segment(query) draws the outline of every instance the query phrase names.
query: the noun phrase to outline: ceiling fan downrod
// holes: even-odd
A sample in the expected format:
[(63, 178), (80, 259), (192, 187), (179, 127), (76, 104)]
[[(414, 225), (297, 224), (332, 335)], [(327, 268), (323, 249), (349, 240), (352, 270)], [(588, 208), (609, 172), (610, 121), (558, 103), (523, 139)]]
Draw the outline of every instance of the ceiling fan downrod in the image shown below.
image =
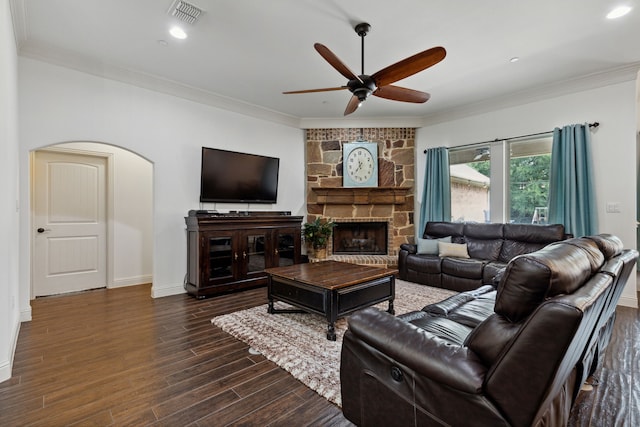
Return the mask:
[(364, 69), (364, 37), (367, 35), (371, 28), (370, 24), (366, 23), (360, 23), (355, 26), (355, 30), (357, 34), (361, 37), (361, 74), (363, 75), (365, 74)]

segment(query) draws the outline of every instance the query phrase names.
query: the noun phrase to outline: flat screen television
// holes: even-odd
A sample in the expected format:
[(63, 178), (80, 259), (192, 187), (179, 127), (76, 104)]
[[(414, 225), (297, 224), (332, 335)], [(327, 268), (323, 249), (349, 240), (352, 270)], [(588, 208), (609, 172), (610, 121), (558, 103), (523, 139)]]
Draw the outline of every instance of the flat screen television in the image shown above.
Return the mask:
[(224, 150), (202, 147), (201, 176), (200, 202), (253, 203), (276, 203), (277, 197), (279, 166), (279, 158), (270, 157)]

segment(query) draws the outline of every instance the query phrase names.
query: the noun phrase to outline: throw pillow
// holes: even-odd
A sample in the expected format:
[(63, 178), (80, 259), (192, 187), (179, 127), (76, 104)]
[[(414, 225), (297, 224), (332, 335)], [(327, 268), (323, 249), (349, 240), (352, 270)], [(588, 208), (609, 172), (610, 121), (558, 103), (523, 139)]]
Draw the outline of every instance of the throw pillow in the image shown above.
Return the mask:
[(439, 257), (447, 257), (470, 258), (467, 247), (467, 243), (461, 244), (438, 242), (439, 252)]
[(438, 255), (439, 251), (438, 242), (442, 242), (451, 243), (451, 236), (447, 236), (439, 239), (426, 239), (418, 238), (417, 249), (417, 254), (421, 254)]

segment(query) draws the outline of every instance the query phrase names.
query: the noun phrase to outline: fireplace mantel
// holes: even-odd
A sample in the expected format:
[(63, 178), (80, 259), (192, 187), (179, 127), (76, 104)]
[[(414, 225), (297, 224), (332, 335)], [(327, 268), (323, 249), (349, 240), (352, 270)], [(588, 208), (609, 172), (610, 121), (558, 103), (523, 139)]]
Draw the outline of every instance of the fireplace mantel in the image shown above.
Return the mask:
[(317, 196), (317, 204), (349, 205), (356, 204), (404, 204), (406, 200), (406, 196), (411, 187), (383, 187), (353, 188), (337, 187), (333, 188), (327, 187), (322, 188), (315, 187), (311, 189)]

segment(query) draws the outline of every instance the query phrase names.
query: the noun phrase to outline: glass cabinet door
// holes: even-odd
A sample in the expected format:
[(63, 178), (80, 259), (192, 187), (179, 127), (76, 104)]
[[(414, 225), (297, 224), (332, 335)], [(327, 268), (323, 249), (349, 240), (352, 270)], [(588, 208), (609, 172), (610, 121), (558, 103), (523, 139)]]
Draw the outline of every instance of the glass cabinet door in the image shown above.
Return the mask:
[(266, 266), (266, 260), (265, 260), (267, 244), (267, 237), (265, 233), (257, 232), (249, 232), (244, 235), (245, 239), (245, 248), (242, 255), (245, 262), (247, 274), (256, 273), (262, 273)]
[(292, 232), (279, 231), (276, 237), (276, 252), (277, 256), (278, 266), (287, 266), (295, 264), (295, 255), (296, 251), (295, 244), (295, 234), (292, 230)]
[(208, 250), (209, 272), (208, 274), (209, 280), (214, 280), (221, 278), (228, 278), (233, 276), (233, 266), (232, 235), (226, 236), (213, 236), (208, 238)]

